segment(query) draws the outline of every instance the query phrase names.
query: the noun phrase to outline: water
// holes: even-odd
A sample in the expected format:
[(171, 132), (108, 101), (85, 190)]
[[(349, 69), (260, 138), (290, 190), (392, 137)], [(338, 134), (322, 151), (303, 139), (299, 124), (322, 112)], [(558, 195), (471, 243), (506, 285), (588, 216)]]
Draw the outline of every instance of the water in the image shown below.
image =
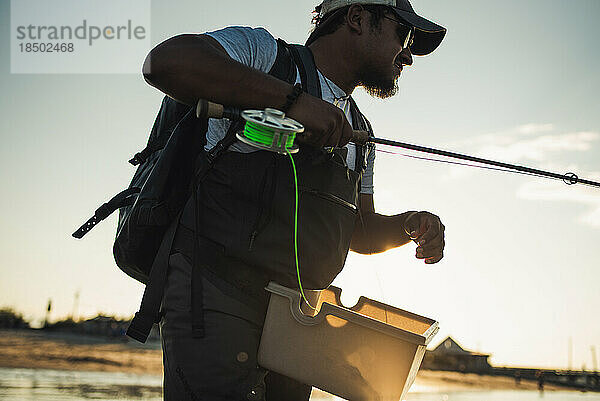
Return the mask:
[[(158, 401), (162, 400), (161, 377), (118, 373), (98, 372), (81, 372), (38, 369), (24, 369), (0, 368), (0, 400), (23, 401), (80, 401), (93, 399), (98, 400), (137, 400)], [(417, 393), (412, 393), (407, 396), (406, 401), (600, 401), (600, 394), (594, 393), (565, 392), (503, 391), (439, 392), (432, 389), (424, 389), (416, 387)], [(336, 397), (318, 398), (313, 396), (310, 401), (333, 401), (342, 399)]]
[(443, 393), (423, 393), (409, 394), (405, 401), (596, 401), (600, 400), (600, 395), (596, 393), (562, 392), (546, 392), (540, 393), (536, 391), (522, 391), (500, 390), (494, 391), (481, 391), (465, 392)]
[(69, 401), (94, 399), (99, 400), (142, 400), (157, 401), (162, 400), (162, 378), (158, 376), (147, 376), (121, 373), (65, 371), (42, 369), (24, 369), (0, 368), (0, 400), (39, 401)]

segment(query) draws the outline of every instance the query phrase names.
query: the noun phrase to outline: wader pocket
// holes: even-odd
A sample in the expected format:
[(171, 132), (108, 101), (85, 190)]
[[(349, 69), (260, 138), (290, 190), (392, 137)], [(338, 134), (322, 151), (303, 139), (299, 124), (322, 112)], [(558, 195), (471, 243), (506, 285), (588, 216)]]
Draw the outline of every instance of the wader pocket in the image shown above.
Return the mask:
[[(357, 214), (356, 206), (334, 195), (313, 190), (302, 190), (299, 194), (298, 227), (298, 248), (299, 268), (303, 286), (310, 288), (326, 288), (343, 268), (349, 247)], [(294, 251), (292, 247), (292, 260), (295, 269)]]
[[(348, 252), (357, 214), (356, 204), (358, 175), (331, 156), (322, 158), (317, 161), (300, 159), (296, 161), (298, 180), (298, 250), (299, 268), (303, 286), (307, 288), (326, 288), (342, 269)], [(250, 262), (275, 273), (272, 277), (281, 284), (294, 287), (298, 286), (295, 257), (294, 232), (295, 188), (289, 158), (283, 157), (278, 159), (276, 170), (274, 197), (266, 196), (269, 202), (264, 209), (268, 217), (250, 234), (246, 257)]]

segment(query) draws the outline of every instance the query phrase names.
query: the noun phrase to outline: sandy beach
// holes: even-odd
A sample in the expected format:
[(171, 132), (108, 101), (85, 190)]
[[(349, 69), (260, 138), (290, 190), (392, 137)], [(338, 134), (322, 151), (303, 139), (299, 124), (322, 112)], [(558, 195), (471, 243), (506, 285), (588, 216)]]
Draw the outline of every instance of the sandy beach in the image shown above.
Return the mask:
[[(147, 345), (138, 344), (134, 341), (109, 340), (104, 338), (28, 330), (15, 331), (11, 330), (0, 330), (0, 367), (84, 371), (116, 372), (137, 374), (162, 375), (162, 357), (159, 343), (154, 342)], [(412, 388), (413, 392), (477, 390), (537, 390), (537, 382), (522, 380), (518, 386), (513, 378), (448, 372), (421, 370)], [(548, 391), (559, 390), (564, 391), (566, 388), (546, 385), (544, 389)]]
[(104, 338), (78, 335), (74, 334), (52, 333), (30, 330), (0, 330), (0, 367), (95, 371), (143, 374), (162, 375), (162, 356), (159, 344), (137, 345), (134, 341), (124, 342), (117, 340), (111, 341)]

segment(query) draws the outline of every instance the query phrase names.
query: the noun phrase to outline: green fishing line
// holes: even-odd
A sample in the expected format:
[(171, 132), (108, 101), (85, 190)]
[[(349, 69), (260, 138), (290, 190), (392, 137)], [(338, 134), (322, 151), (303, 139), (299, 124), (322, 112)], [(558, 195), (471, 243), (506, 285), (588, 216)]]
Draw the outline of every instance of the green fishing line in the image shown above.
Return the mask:
[(294, 239), (295, 259), (297, 275), (300, 292), (303, 299), (310, 308), (316, 311), (316, 308), (312, 306), (305, 296), (301, 282), (298, 258), (298, 242), (297, 238), (298, 228), (298, 189), (297, 174), (294, 161), (291, 153), (288, 151), (292, 166), (294, 176), (295, 190), (295, 201), (294, 224)]
[(292, 154), (290, 150), (294, 144), (296, 132), (287, 132), (287, 140), (283, 143), (285, 135), (280, 135), (276, 143), (273, 143), (276, 134), (276, 130), (247, 120), (243, 132), (243, 136), (254, 143), (268, 147), (274, 146), (285, 149), (285, 152), (289, 155), (292, 167), (294, 177), (295, 191), (294, 227), (294, 243), (295, 263), (299, 287), (302, 298), (311, 309), (317, 309), (311, 305), (306, 297), (302, 286), (299, 266), (298, 255), (298, 186), (297, 173)]
[[(247, 121), (244, 130), (243, 135), (250, 140), (259, 144), (266, 146), (272, 146), (275, 133), (275, 130), (254, 123), (250, 121)], [(297, 133), (292, 132), (288, 134), (287, 139), (284, 144), (286, 149), (292, 147), (296, 134)], [(278, 142), (275, 144), (278, 146), (282, 146), (283, 136), (280, 136)]]

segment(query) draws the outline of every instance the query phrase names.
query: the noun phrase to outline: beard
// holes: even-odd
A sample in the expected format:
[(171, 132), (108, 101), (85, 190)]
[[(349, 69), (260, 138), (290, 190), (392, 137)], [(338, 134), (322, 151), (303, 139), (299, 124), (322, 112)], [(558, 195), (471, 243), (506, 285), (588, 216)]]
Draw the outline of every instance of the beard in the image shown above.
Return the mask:
[(396, 73), (391, 76), (384, 74), (380, 72), (376, 73), (371, 71), (365, 71), (361, 76), (358, 86), (363, 87), (368, 94), (381, 99), (385, 99), (393, 96), (399, 91), (398, 80), (401, 74)]

